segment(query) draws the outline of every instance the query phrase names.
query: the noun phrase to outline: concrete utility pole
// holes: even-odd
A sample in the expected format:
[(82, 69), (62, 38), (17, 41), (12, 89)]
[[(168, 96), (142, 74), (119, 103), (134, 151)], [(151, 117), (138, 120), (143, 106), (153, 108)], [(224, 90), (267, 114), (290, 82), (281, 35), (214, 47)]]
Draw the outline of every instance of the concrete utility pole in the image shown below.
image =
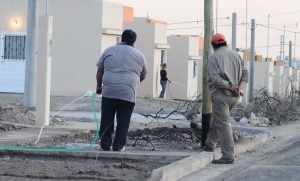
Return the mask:
[(23, 104), (26, 109), (35, 108), (35, 103), (36, 75), (36, 71), (37, 49), (37, 34), (38, 30), (37, 29), (38, 19), (37, 0), (28, 0), (27, 21), (27, 26), (26, 47), (26, 60), (25, 79), (24, 96), (24, 100)]
[(237, 15), (238, 14), (234, 13), (232, 15), (232, 40), (231, 44), (232, 44), (231, 46), (233, 51), (236, 51), (236, 29), (237, 19)]
[(283, 45), (282, 49), (283, 47), (282, 51), (283, 55), (281, 56), (283, 56), (283, 60), (285, 60), (285, 30), (286, 26), (284, 25), (283, 39)]
[(289, 67), (292, 67), (292, 41), (289, 41)]
[(219, 10), (218, 6), (218, 2), (219, 4), (218, 0), (216, 0), (216, 30), (215, 28), (216, 31), (214, 32), (218, 33), (218, 8)]
[[(294, 59), (295, 61), (296, 59), (296, 42), (297, 38), (296, 37), (298, 32), (296, 32), (295, 31), (294, 38), (294, 57), (293, 55)], [(298, 23), (297, 21), (296, 24), (296, 31), (297, 31)]]
[(269, 32), (270, 26), (270, 14), (268, 14), (268, 28), (267, 32), (268, 30), (267, 39), (267, 58), (269, 58), (269, 38), (270, 30)]
[(206, 141), (208, 132), (211, 124), (212, 114), (212, 103), (208, 85), (208, 59), (212, 52), (211, 42), (211, 38), (213, 34), (213, 1), (211, 0), (204, 0), (204, 21), (205, 25), (204, 26), (205, 30), (204, 35), (204, 42), (203, 63), (203, 90), (202, 115), (202, 134), (201, 145), (204, 146)]
[(247, 48), (248, 50), (248, 0), (246, 0), (246, 31), (245, 29), (246, 35), (246, 39), (245, 44), (246, 42), (245, 50), (248, 51)]
[(252, 102), (254, 97), (253, 88), (254, 90), (254, 69), (255, 53), (255, 25), (256, 27), (255, 23), (255, 19), (252, 19), (251, 22), (251, 54), (250, 58), (251, 56), (250, 65), (250, 75), (249, 92), (249, 98), (250, 102)]
[(282, 60), (284, 60), (283, 55), (283, 45), (284, 47), (283, 42), (283, 35), (281, 35), (280, 38), (281, 38), (280, 43), (280, 60), (284, 61)]

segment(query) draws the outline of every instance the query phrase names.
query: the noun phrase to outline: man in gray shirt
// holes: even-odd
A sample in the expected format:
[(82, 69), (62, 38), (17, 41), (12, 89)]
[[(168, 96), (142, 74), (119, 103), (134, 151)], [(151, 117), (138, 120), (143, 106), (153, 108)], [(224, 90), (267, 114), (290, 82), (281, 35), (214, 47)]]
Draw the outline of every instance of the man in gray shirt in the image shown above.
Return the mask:
[(208, 81), (211, 92), (213, 105), (213, 118), (206, 143), (206, 146), (204, 146), (204, 151), (214, 151), (214, 148), (219, 138), (221, 149), (222, 155), (221, 159), (217, 160), (213, 160), (212, 164), (213, 163), (218, 164), (230, 164), (234, 163), (234, 145), (231, 125), (229, 112), (237, 103), (239, 99), (242, 94), (241, 90), (244, 88), (248, 80), (248, 71), (244, 67), (244, 62), (239, 55), (235, 52), (230, 50), (227, 45), (224, 35), (217, 33), (212, 38), (211, 44), (212, 44), (214, 51), (213, 55), (209, 58), (208, 69), (208, 75), (209, 79)]
[[(98, 69), (96, 77), (97, 81), (97, 86), (96, 90), (97, 94), (102, 94), (102, 103), (101, 112), (102, 110), (100, 129), (100, 138), (101, 140), (100, 145), (103, 150), (110, 151), (111, 145), (114, 151), (122, 151), (126, 142), (131, 117), (134, 107), (136, 99), (137, 87), (138, 83), (144, 80), (148, 71), (144, 55), (138, 50), (133, 47), (137, 37), (136, 33), (131, 30), (125, 30), (122, 34), (122, 42), (105, 50), (96, 65), (97, 65)], [(115, 113), (117, 118), (117, 124), (115, 138), (112, 145), (112, 134), (114, 130), (114, 121)]]

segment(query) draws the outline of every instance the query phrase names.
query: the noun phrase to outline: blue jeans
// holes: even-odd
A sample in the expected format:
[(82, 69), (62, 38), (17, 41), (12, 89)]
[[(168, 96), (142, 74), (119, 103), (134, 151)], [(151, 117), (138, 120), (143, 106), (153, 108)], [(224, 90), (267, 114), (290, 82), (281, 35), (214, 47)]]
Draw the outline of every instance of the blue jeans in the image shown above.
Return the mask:
[(162, 98), (166, 97), (165, 96), (166, 89), (167, 83), (167, 81), (165, 81), (161, 80), (160, 82), (162, 89), (162, 90), (159, 97)]

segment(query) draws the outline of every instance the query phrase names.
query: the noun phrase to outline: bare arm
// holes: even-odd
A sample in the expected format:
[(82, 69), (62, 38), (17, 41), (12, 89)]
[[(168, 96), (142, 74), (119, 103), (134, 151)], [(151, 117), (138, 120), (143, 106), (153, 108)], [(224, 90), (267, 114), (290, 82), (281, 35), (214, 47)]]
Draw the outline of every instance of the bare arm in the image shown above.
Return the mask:
[(96, 88), (96, 92), (97, 94), (101, 94), (102, 92), (102, 80), (104, 71), (103, 67), (99, 67), (101, 68), (98, 68), (96, 76), (97, 84)]

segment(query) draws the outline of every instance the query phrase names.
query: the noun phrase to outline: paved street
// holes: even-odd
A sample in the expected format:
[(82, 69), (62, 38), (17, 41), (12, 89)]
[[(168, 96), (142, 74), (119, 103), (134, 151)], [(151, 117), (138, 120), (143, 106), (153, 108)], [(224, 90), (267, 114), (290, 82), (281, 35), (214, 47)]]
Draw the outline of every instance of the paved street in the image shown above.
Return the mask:
[(260, 180), (269, 181), (269, 180), (276, 181), (298, 181), (300, 177), (300, 121), (288, 125), (280, 126), (282, 127), (271, 128), (273, 134), (273, 138), (272, 142), (245, 154), (238, 156), (234, 165), (209, 165), (204, 169), (181, 179), (181, 181), (192, 181), (207, 180), (222, 181), (226, 180), (231, 181), (262, 181)]

